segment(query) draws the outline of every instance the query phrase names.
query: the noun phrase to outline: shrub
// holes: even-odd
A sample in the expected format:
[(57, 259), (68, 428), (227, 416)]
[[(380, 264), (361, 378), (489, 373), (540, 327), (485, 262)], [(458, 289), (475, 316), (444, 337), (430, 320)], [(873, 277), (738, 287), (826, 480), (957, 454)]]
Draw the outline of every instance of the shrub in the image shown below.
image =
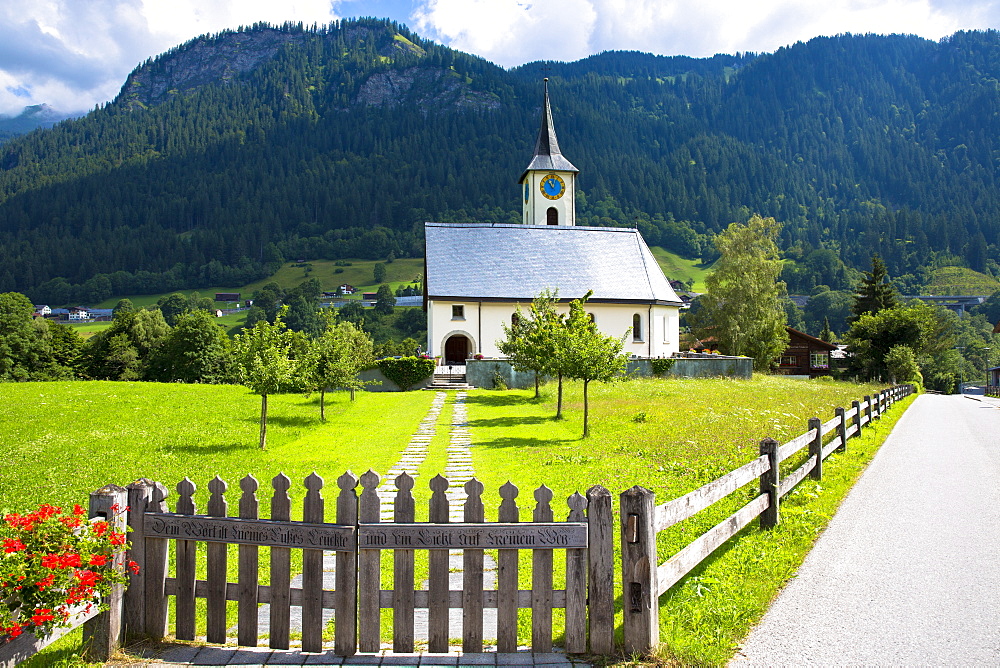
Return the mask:
[(432, 375), (435, 367), (435, 361), (431, 359), (412, 357), (386, 358), (378, 361), (377, 366), (386, 377), (397, 385), (401, 391), (406, 391), (415, 384)]
[(652, 371), (655, 375), (664, 375), (670, 371), (675, 364), (676, 360), (672, 358), (655, 358), (650, 360)]

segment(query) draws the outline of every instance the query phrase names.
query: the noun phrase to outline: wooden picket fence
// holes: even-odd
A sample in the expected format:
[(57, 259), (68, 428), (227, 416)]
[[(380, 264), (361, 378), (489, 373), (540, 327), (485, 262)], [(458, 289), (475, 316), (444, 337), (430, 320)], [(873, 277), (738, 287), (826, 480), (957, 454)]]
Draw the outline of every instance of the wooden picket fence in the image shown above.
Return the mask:
[[(465, 484), (464, 523), (449, 522), (448, 481), (440, 475), (430, 481), (429, 523), (415, 523), (414, 480), (406, 472), (395, 478), (394, 521), (381, 523), (380, 476), (371, 470), (358, 478), (348, 471), (337, 480), (336, 522), (325, 523), (323, 480), (314, 473), (306, 477), (302, 521), (291, 521), (290, 480), (281, 473), (273, 479), (270, 519), (259, 519), (258, 483), (251, 475), (241, 479), (238, 517), (227, 517), (226, 483), (217, 477), (209, 483), (208, 515), (197, 515), (193, 499), (195, 486), (187, 477), (176, 486), (178, 496), (173, 514), (167, 511), (165, 486), (143, 479), (129, 487), (132, 558), (142, 567), (127, 589), (123, 613), (126, 629), (157, 639), (168, 635), (168, 597), (176, 598), (174, 637), (183, 640), (195, 639), (195, 600), (207, 599), (207, 641), (213, 643), (226, 642), (226, 601), (238, 602), (237, 643), (242, 646), (258, 646), (258, 604), (270, 604), (269, 647), (288, 649), (290, 607), (301, 606), (302, 651), (322, 652), (323, 609), (334, 610), (334, 653), (344, 656), (380, 650), (380, 610), (393, 609), (393, 648), (397, 653), (414, 651), (414, 610), (427, 608), (430, 652), (448, 652), (450, 608), (463, 610), (462, 643), (464, 653), (483, 652), (483, 609), (497, 608), (497, 650), (517, 651), (517, 609), (532, 609), (532, 651), (549, 652), (552, 648), (552, 609), (565, 608), (565, 648), (569, 652), (611, 653), (614, 628), (611, 495), (600, 485), (569, 497), (567, 521), (554, 521), (551, 489), (538, 487), (531, 521), (522, 522), (516, 500), (519, 490), (509, 482), (500, 489), (499, 523), (484, 522), (483, 485), (474, 478)], [(498, 550), (498, 589), (483, 590), (484, 549)], [(448, 550), (463, 550), (463, 589), (449, 590)], [(426, 590), (414, 588), (414, 550), (429, 551), (429, 585)], [(518, 590), (519, 552), (532, 552), (531, 590)], [(333, 590), (323, 587), (323, 550), (336, 551), (335, 584)], [(258, 584), (258, 550), (263, 546), (270, 547), (270, 585)], [(565, 589), (553, 589), (553, 561), (555, 549), (565, 553)], [(381, 589), (381, 558), (386, 550), (393, 554), (393, 588)], [(227, 544), (238, 544), (238, 582), (227, 582)], [(302, 587), (290, 587), (292, 549), (302, 549)], [(207, 543), (206, 580), (195, 580), (198, 542)], [(175, 574), (167, 574), (168, 544), (174, 543)]]
[[(810, 418), (806, 432), (781, 445), (774, 439), (764, 439), (760, 444), (760, 456), (747, 464), (681, 497), (656, 506), (654, 492), (641, 487), (633, 487), (620, 495), (624, 632), (625, 651), (629, 653), (645, 653), (659, 643), (658, 598), (729, 539), (758, 517), (762, 530), (778, 525), (780, 500), (808, 475), (821, 480), (824, 460), (835, 451), (846, 449), (848, 439), (860, 436), (863, 427), (880, 417), (892, 404), (915, 392), (911, 385), (893, 387), (852, 403), (851, 410), (837, 408), (834, 418), (824, 423), (818, 418)], [(662, 564), (658, 564), (656, 546), (657, 534), (722, 500), (755, 479), (759, 480), (759, 494), (751, 501), (682, 549)], [(780, 464), (807, 446), (807, 460), (783, 479), (780, 475)]]

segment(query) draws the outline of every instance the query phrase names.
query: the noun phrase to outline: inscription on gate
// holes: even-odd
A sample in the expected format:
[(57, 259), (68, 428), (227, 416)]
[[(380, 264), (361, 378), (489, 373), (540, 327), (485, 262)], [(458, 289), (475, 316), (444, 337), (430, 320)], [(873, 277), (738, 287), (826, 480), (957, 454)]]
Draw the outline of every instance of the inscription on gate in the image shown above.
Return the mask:
[(358, 549), (443, 548), (477, 548), (548, 549), (585, 548), (589, 545), (587, 523), (533, 523), (529, 525), (495, 523), (481, 524), (363, 524), (358, 527)]
[(146, 513), (144, 527), (145, 536), (185, 540), (194, 540), (279, 547), (349, 551), (355, 551), (355, 527), (351, 526), (280, 521), (259, 520), (164, 513)]

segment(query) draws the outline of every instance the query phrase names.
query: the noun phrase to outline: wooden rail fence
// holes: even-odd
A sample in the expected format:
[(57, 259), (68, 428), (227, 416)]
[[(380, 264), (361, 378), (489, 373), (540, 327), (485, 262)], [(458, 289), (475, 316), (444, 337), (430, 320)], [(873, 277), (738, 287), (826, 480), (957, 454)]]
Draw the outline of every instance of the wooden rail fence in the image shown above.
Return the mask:
[[(914, 387), (906, 385), (893, 387), (852, 403), (851, 409), (837, 408), (833, 419), (823, 423), (819, 418), (810, 418), (807, 432), (782, 445), (773, 439), (764, 439), (760, 444), (760, 456), (741, 467), (681, 497), (657, 506), (654, 492), (638, 486), (623, 492), (620, 497), (624, 634), (625, 652), (645, 654), (659, 642), (658, 598), (724, 543), (757, 517), (762, 529), (772, 528), (779, 523), (780, 500), (808, 475), (816, 479), (821, 479), (824, 460), (835, 451), (845, 449), (849, 438), (861, 436), (861, 429), (881, 416), (892, 404), (913, 393)], [(759, 495), (658, 566), (656, 546), (657, 534), (718, 502), (755, 479), (759, 480)], [(803, 449), (808, 447), (808, 459), (783, 479), (780, 474), (780, 464)]]

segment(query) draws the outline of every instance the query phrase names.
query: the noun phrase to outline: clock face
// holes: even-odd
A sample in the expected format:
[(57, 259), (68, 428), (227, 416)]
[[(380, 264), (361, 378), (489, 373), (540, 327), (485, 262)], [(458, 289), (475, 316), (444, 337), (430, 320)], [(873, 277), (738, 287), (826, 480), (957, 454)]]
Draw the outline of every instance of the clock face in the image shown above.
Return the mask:
[(540, 185), (540, 190), (544, 197), (551, 200), (559, 199), (565, 192), (565, 183), (558, 175), (550, 173), (543, 178)]

